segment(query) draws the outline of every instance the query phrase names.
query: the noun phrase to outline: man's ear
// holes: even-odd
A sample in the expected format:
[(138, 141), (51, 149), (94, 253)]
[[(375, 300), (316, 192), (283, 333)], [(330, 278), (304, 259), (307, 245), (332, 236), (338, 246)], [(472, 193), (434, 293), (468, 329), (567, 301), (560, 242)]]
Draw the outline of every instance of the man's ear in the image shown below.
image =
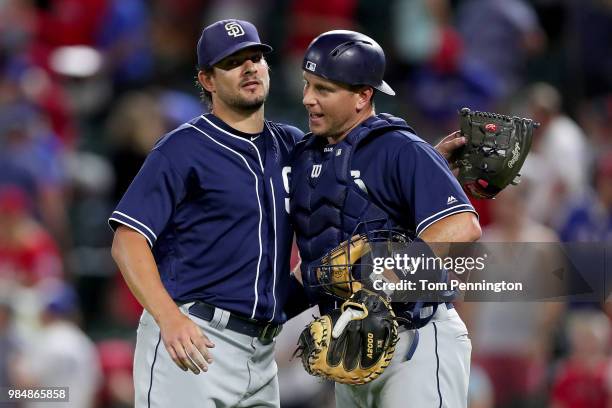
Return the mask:
[(358, 96), (357, 103), (356, 107), (359, 112), (368, 106), (369, 106), (374, 93), (373, 88), (372, 88), (368, 86), (363, 87), (357, 91)]
[(215, 92), (215, 86), (213, 78), (213, 74), (214, 73), (201, 70), (198, 73), (198, 80), (204, 89), (205, 90), (211, 93)]

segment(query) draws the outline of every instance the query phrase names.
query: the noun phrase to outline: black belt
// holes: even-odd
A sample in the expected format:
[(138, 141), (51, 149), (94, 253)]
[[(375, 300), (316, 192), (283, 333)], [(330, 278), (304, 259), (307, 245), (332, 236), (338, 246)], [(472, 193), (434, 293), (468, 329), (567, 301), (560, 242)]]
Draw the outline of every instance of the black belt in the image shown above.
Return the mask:
[[(433, 307), (433, 313), (425, 318), (419, 318), (415, 320), (405, 319), (401, 319), (399, 324), (409, 330), (419, 329), (425, 326), (433, 317), (437, 311), (437, 307), (445, 306), (447, 310), (455, 309), (452, 302), (438, 303), (429, 302), (422, 305), (421, 309), (428, 307)], [(396, 310), (396, 315), (398, 313)]]
[[(225, 328), (252, 337), (257, 337), (262, 344), (269, 344), (280, 332), (283, 325), (259, 321), (247, 318), (231, 313)], [(196, 301), (188, 310), (190, 314), (204, 320), (209, 321), (213, 319), (216, 307), (199, 301)]]

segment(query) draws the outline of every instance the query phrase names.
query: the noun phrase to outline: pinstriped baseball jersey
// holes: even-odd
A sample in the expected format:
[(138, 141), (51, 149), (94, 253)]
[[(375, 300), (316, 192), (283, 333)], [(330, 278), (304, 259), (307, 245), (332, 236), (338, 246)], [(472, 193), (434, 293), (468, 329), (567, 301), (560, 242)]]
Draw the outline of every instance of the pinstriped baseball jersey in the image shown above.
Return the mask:
[(292, 235), (288, 219), (288, 186), (287, 173), (280, 170), (288, 165), (289, 154), (302, 133), (296, 128), (267, 121), (261, 134), (246, 134), (233, 129), (211, 113), (196, 118), (162, 137), (151, 151), (144, 164), (109, 219), (109, 223), (114, 230), (120, 223), (135, 230), (144, 236), (152, 249), (164, 286), (174, 300), (180, 302), (200, 300), (229, 311), (260, 320), (282, 323), (287, 319), (282, 309), (289, 291), (281, 289), (287, 287), (290, 250)]

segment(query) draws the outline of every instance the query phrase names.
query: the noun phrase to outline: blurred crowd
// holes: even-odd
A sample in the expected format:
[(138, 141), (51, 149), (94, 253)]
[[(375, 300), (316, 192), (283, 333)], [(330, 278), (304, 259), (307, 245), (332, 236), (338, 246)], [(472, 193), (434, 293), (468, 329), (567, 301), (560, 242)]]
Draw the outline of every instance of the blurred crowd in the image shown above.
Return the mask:
[[(531, 117), (540, 123), (519, 187), (508, 188), (494, 201), (475, 201), (487, 242), (612, 242), (612, 22), (612, 0), (383, 0), (0, 0), (0, 387), (70, 386), (70, 407), (128, 407), (132, 405), (132, 358), (136, 329), (141, 309), (130, 294), (110, 256), (111, 232), (105, 221), (156, 140), (165, 132), (205, 111), (195, 86), (195, 45), (202, 27), (223, 17), (251, 20), (275, 51), (268, 56), (273, 82), (265, 116), (306, 129), (306, 117), (301, 102), (301, 59), (306, 46), (319, 32), (342, 28), (361, 31), (381, 42), (388, 59), (386, 80), (398, 91), (398, 96), (377, 98), (377, 109), (404, 117), (420, 136), (433, 143), (457, 128), (457, 110), (462, 107)], [(474, 349), (469, 407), (612, 407), (611, 308), (604, 303), (509, 303), (463, 303), (458, 305), (470, 331)], [(309, 311), (287, 324), (277, 344), (283, 408), (333, 407), (333, 386), (308, 376), (292, 356), (299, 331), (316, 311)]]

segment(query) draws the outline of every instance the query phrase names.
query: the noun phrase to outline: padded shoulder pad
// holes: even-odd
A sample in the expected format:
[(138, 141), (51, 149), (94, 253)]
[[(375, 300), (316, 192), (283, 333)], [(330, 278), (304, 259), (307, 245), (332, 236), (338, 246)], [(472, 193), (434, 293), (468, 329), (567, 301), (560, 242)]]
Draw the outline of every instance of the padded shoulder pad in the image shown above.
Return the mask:
[(375, 116), (373, 121), (369, 122), (366, 126), (370, 129), (376, 133), (382, 130), (388, 131), (391, 130), (406, 130), (414, 134), (414, 130), (402, 119), (387, 113), (380, 113)]

